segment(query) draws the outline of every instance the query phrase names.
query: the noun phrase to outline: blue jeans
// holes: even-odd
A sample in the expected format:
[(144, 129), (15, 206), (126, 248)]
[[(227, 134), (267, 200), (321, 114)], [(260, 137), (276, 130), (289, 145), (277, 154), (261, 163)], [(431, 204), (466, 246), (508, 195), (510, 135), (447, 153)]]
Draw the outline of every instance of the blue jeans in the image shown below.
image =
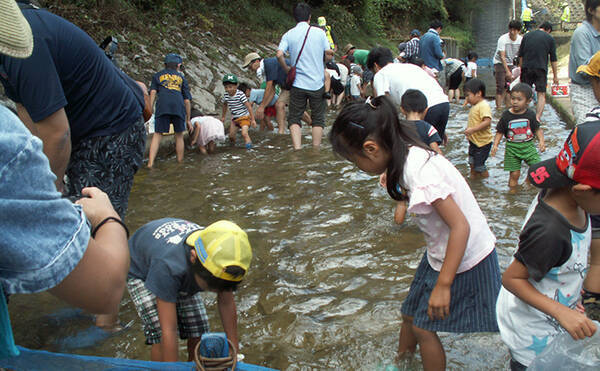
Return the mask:
[(487, 169), (485, 163), (489, 155), (492, 146), (492, 142), (480, 147), (469, 141), (469, 148), (468, 152), (469, 156), (469, 163), (474, 171), (479, 172), (485, 172)]

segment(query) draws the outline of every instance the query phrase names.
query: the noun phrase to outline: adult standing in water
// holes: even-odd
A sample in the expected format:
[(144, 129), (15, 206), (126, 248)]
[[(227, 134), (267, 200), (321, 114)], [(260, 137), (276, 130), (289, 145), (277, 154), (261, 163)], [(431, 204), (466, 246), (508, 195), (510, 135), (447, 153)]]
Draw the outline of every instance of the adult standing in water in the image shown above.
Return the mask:
[[(15, 346), (4, 294), (29, 293), (46, 291), (71, 305), (82, 308), (92, 313), (108, 313), (117, 309), (123, 293), (129, 262), (129, 254), (127, 246), (127, 231), (105, 193), (96, 188), (85, 188), (82, 193), (87, 197), (78, 201), (76, 205), (61, 197), (55, 186), (55, 177), (42, 150), (42, 142), (31, 134), (18, 118), (4, 106), (0, 104), (0, 171), (2, 175), (0, 207), (3, 216), (0, 220), (0, 333), (0, 359), (20, 354)], [(34, 51), (34, 37), (31, 29), (14, 0), (0, 0), (0, 57), (28, 58)]]
[(281, 66), (288, 74), (290, 69), (285, 60), (284, 54), (289, 53), (291, 61), (296, 68), (296, 75), (290, 90), (290, 98), (288, 124), (294, 149), (301, 149), (301, 119), (308, 101), (311, 109), (312, 127), (312, 139), (313, 147), (320, 147), (325, 120), (326, 105), (324, 83), (324, 62), (332, 59), (333, 53), (324, 31), (317, 27), (310, 26), (311, 8), (307, 3), (298, 3), (293, 12), (297, 25), (285, 33), (280, 42), (276, 55)]
[(550, 34), (552, 31), (552, 25), (548, 22), (543, 22), (538, 30), (528, 32), (523, 38), (519, 50), (519, 56), (521, 59), (521, 81), (531, 86), (535, 86), (535, 90), (537, 93), (537, 103), (536, 118), (540, 123), (546, 100), (546, 94), (548, 67), (548, 57), (550, 59), (553, 75), (553, 84), (559, 84), (558, 75), (556, 45), (554, 38)]
[(375, 73), (373, 85), (375, 96), (388, 95), (397, 106), (401, 105), (401, 100), (405, 91), (409, 89), (415, 89), (420, 91), (426, 96), (428, 109), (424, 120), (436, 128), (442, 139), (445, 139), (445, 130), (447, 123), (449, 114), (450, 106), (448, 98), (437, 81), (421, 68), (411, 63), (393, 63), (393, 56), (390, 49), (383, 47), (375, 47), (370, 51), (367, 63), (369, 69), (373, 70)]
[(44, 151), (50, 162), (50, 166), (56, 177), (57, 189), (67, 195), (80, 195), (83, 187), (95, 186), (106, 192), (122, 219), (125, 215), (134, 175), (142, 163), (146, 137), (142, 116), (144, 100), (142, 91), (136, 83), (117, 68), (92, 39), (81, 29), (64, 19), (45, 10), (29, 5), (22, 5), (22, 13), (31, 26), (34, 40), (33, 54), (27, 60), (0, 55), (0, 63), (4, 70), (0, 77), (7, 96), (17, 104), (18, 115), (32, 133), (42, 139)]
[(584, 74), (578, 74), (577, 70), (580, 66), (588, 64), (595, 53), (600, 50), (600, 0), (585, 0), (585, 8), (586, 20), (574, 31), (572, 36), (569, 60), (570, 96), (570, 100), (577, 124), (581, 124), (585, 119), (586, 114), (599, 103), (594, 94), (590, 78)]
[(504, 34), (498, 39), (497, 46), (493, 61), (494, 65), (494, 74), (496, 82), (496, 109), (499, 111), (504, 103), (508, 107), (507, 95), (508, 87), (512, 77), (513, 62), (515, 57), (517, 57), (519, 48), (523, 37), (519, 33), (522, 27), (521, 21), (513, 20), (508, 23), (508, 32)]

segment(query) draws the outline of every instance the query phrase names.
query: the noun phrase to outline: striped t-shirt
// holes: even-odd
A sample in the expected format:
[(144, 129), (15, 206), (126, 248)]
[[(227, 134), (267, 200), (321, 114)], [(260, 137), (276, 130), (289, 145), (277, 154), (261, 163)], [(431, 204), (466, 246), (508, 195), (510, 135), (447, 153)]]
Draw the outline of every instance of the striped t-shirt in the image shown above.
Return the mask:
[(230, 96), (226, 91), (222, 99), (222, 103), (227, 103), (229, 109), (234, 119), (245, 116), (249, 116), (249, 112), (245, 104), (248, 100), (245, 94), (239, 90), (236, 90), (236, 94), (234, 96)]

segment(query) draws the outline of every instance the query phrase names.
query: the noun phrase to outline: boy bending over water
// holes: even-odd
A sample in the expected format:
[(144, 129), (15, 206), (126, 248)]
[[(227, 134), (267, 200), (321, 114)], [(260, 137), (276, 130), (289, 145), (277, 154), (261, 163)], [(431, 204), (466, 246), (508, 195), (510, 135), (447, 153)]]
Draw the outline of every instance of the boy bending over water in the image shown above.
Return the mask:
[(588, 213), (600, 213), (600, 120), (579, 125), (570, 134), (562, 149), (556, 157), (537, 163), (529, 168), (528, 177), (532, 184), (542, 189), (532, 202), (519, 238), (518, 247), (513, 260), (503, 275), (502, 286), (496, 306), (499, 329), (503, 340), (510, 350), (512, 370), (524, 370), (543, 349), (559, 334), (566, 331), (576, 340), (592, 336), (596, 330), (596, 325), (577, 308), (587, 267), (591, 238), (591, 227)]

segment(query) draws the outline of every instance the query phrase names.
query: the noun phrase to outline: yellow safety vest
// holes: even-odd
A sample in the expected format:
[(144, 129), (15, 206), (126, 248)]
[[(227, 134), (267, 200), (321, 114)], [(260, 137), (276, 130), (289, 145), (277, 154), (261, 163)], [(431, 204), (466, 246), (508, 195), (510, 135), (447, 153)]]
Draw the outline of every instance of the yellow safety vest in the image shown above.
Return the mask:
[(561, 17), (561, 20), (565, 22), (570, 22), (570, 10), (569, 6), (566, 6), (563, 11), (563, 13)]
[(333, 39), (331, 35), (331, 26), (327, 25), (326, 24), (325, 29), (326, 35), (329, 43), (332, 50), (336, 47), (335, 46)]
[(532, 11), (530, 8), (526, 8), (522, 13), (521, 17), (522, 21), (527, 22), (531, 21), (532, 19)]

